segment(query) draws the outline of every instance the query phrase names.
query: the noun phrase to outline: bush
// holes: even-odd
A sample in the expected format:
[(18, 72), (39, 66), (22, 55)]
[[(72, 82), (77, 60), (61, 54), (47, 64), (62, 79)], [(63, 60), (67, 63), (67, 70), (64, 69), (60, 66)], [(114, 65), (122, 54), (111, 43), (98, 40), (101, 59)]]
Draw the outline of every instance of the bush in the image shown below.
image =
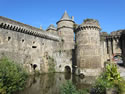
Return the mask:
[(106, 89), (115, 88), (117, 89), (117, 93), (118, 92), (121, 94), (121, 92), (124, 92), (125, 90), (125, 84), (124, 86), (125, 82), (120, 76), (120, 74), (117, 69), (117, 65), (116, 65), (112, 63), (108, 64), (107, 64), (104, 72), (100, 75), (96, 81), (96, 82), (92, 89), (92, 92), (95, 92), (93, 93), (92, 94), (96, 93), (94, 94), (105, 94), (106, 93)]
[(118, 81), (122, 80), (121, 79), (120, 74), (117, 69), (117, 65), (115, 64), (108, 64), (106, 67), (106, 69), (104, 73), (103, 78), (108, 80), (109, 81), (113, 82), (117, 80)]
[(125, 80), (123, 78), (121, 81), (115, 82), (115, 87), (116, 87), (119, 94), (125, 94)]
[(8, 59), (4, 57), (5, 58), (1, 58), (0, 61), (0, 94), (10, 94), (15, 91), (20, 90), (22, 90), (24, 87), (26, 80), (26, 76), (27, 76), (23, 69), (18, 65)]

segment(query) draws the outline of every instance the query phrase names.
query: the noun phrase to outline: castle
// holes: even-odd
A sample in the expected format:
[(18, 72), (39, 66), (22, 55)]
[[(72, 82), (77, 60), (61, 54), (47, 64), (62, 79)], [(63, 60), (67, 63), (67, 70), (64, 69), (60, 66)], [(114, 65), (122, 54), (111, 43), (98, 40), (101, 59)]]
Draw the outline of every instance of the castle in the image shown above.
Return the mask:
[(61, 18), (57, 23), (57, 28), (53, 25), (49, 26), (46, 31), (45, 31), (41, 29), (30, 26), (13, 20), (0, 16), (0, 57), (5, 56), (11, 59), (21, 65), (31, 74), (35, 71), (37, 71), (41, 73), (56, 72), (70, 72), (74, 73), (78, 75), (82, 74), (88, 76), (95, 76), (99, 74), (104, 66), (104, 62), (108, 60), (112, 60), (112, 56), (118, 55), (122, 56), (124, 61), (125, 52), (124, 49), (125, 48), (124, 37), (124, 30), (113, 32), (109, 35), (105, 32), (100, 32), (101, 28), (98, 21), (93, 19), (86, 19), (82, 24), (78, 25), (75, 22), (73, 17), (69, 17), (66, 11)]

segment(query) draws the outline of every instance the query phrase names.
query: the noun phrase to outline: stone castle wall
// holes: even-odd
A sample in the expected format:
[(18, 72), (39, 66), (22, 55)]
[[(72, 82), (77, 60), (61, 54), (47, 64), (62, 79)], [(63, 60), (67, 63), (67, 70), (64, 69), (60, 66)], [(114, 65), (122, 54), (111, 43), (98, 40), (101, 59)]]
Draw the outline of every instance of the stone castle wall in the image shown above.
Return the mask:
[[(0, 16), (0, 57), (5, 56), (6, 56), (26, 68), (29, 73), (33, 73), (35, 69), (41, 73), (56, 72), (64, 72), (67, 70), (71, 72), (72, 72), (73, 69), (75, 73), (79, 75), (82, 74), (88, 76), (94, 76), (99, 74), (104, 66), (104, 62), (110, 59), (111, 60), (113, 55), (119, 55), (125, 56), (123, 51), (124, 47), (124, 43), (120, 41), (125, 39), (121, 38), (121, 33), (117, 32), (112, 33), (109, 35), (103, 32), (101, 34), (100, 31), (101, 29), (97, 20), (90, 19), (86, 19), (82, 24), (75, 27), (75, 22), (70, 18), (66, 12), (65, 12), (62, 18), (57, 23), (57, 28), (56, 28), (52, 25), (50, 25), (46, 31), (45, 31), (41, 29), (30, 26), (13, 20), (3, 17)], [(74, 32), (76, 32), (75, 37), (76, 40), (74, 42)]]
[[(62, 51), (60, 56), (61, 46), (60, 47), (61, 43), (60, 41), (62, 39), (57, 35), (49, 33), (37, 28), (15, 21), (2, 17), (0, 17), (0, 57), (6, 56), (7, 57), (16, 62), (17, 62), (25, 67), (29, 73), (33, 73), (34, 69), (34, 67), (34, 66), (38, 66), (35, 69), (41, 73), (46, 73), (52, 70), (49, 70), (49, 66), (53, 66), (56, 72), (64, 72), (66, 66), (69, 66), (71, 69), (71, 63), (70, 59), (68, 62), (67, 57), (71, 58), (71, 55), (66, 56), (68, 55), (66, 53), (62, 53)], [(59, 63), (61, 62), (65, 62), (63, 64)], [(58, 65), (57, 63), (58, 61)]]
[(113, 60), (114, 57), (118, 55), (121, 56), (122, 54), (122, 49), (121, 47), (122, 45), (120, 37), (121, 39), (121, 33), (120, 35), (121, 30), (119, 31), (111, 32), (111, 34), (106, 34), (105, 32), (101, 32), (100, 36), (101, 38), (101, 43), (102, 55), (103, 53), (102, 58), (103, 56), (102, 61)]

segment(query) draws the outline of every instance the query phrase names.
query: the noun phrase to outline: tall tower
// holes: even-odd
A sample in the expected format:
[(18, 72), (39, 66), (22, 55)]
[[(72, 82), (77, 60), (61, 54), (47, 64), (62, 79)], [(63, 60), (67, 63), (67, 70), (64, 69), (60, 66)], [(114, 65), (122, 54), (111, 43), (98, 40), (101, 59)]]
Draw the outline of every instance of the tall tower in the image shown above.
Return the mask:
[(99, 25), (98, 21), (97, 21), (93, 19), (86, 19), (82, 24), (78, 26), (76, 33), (76, 56), (77, 66), (77, 70), (76, 72), (78, 75), (81, 74), (88, 76), (92, 76), (92, 75), (94, 76), (99, 74), (101, 67), (101, 63), (100, 48), (100, 31), (101, 29)]
[(62, 46), (63, 50), (67, 50), (74, 49), (74, 30), (73, 26), (74, 28), (74, 23), (73, 19), (71, 19), (68, 15), (66, 11), (65, 12), (62, 17), (57, 23), (57, 30), (60, 36), (62, 37), (63, 41), (63, 48)]

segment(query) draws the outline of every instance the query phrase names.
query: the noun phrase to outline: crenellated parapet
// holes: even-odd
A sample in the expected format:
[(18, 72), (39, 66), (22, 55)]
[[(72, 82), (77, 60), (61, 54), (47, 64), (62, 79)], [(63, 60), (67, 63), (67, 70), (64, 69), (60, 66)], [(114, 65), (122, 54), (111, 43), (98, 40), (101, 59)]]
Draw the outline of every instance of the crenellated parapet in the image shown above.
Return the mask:
[(116, 40), (121, 38), (121, 34), (122, 35), (124, 30), (117, 30), (119, 31), (114, 31), (109, 34), (106, 32), (100, 32), (100, 35), (101, 41), (106, 41), (107, 38), (107, 40), (111, 40), (115, 39)]
[(116, 30), (118, 31), (114, 31), (109, 34), (108, 34), (105, 32), (101, 32), (100, 34), (101, 42), (103, 45), (103, 51), (105, 47), (106, 48), (105, 52), (106, 50), (106, 54), (104, 56), (107, 54), (107, 59), (108, 59), (112, 60), (113, 56), (120, 55), (122, 54), (123, 44), (122, 40), (123, 41), (122, 37), (123, 39), (122, 35), (123, 37), (123, 33), (125, 30)]
[(38, 28), (33, 27), (29, 25), (24, 24), (10, 19), (0, 16), (0, 28), (6, 29), (14, 31), (23, 33), (31, 35), (38, 37), (39, 37), (52, 40), (56, 41), (60, 41), (60, 37), (58, 35), (54, 35), (50, 33), (44, 31)]
[(96, 30), (100, 31), (101, 30), (101, 26), (100, 28), (98, 21), (93, 19), (88, 19), (84, 20), (84, 23), (83, 23), (77, 27), (76, 32), (78, 31), (87, 30)]

